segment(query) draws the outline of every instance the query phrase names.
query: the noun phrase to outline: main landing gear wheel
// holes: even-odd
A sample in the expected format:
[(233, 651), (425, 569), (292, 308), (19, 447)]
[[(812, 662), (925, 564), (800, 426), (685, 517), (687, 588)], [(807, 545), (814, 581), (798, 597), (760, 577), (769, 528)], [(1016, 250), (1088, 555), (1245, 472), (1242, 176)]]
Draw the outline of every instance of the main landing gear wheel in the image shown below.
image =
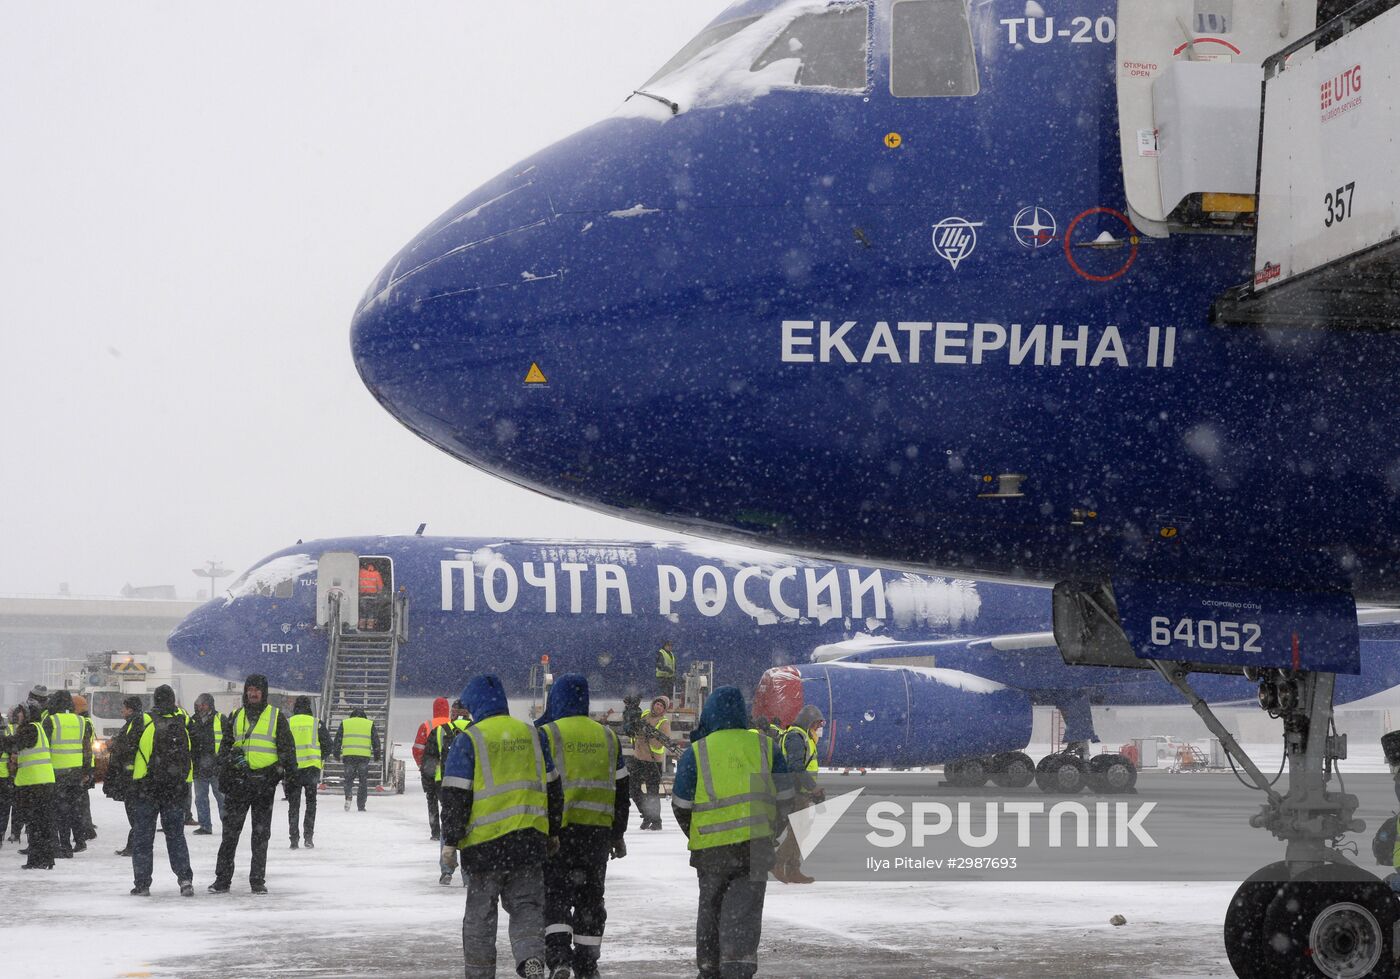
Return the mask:
[(1097, 794), (1125, 794), (1133, 791), (1137, 778), (1137, 769), (1129, 759), (1120, 754), (1103, 754), (1092, 757), (1089, 762), (1087, 778), (1090, 789)]
[(1029, 755), (1023, 752), (1018, 751), (999, 754), (993, 757), (991, 779), (999, 787), (1011, 789), (1023, 789), (1029, 786), (1035, 779), (1036, 770), (1035, 763)]
[(1042, 791), (1049, 794), (1078, 794), (1086, 785), (1086, 773), (1083, 761), (1075, 755), (1062, 753), (1046, 756), (1036, 766), (1035, 781)]
[(987, 762), (979, 757), (946, 764), (944, 768), (945, 780), (952, 786), (967, 788), (975, 788), (984, 786), (990, 776)]
[(1396, 926), (1400, 919), (1400, 904), (1388, 885), (1358, 868), (1330, 863), (1281, 885), (1263, 915), (1264, 957), (1268, 966), (1265, 974), (1288, 979), (1394, 979), (1400, 972), (1394, 959)]
[(1265, 960), (1268, 953), (1263, 926), (1264, 914), (1289, 876), (1287, 862), (1280, 861), (1260, 869), (1243, 882), (1237, 890), (1227, 910), (1224, 925), (1224, 943), (1231, 966), (1239, 979), (1270, 979), (1271, 963)]

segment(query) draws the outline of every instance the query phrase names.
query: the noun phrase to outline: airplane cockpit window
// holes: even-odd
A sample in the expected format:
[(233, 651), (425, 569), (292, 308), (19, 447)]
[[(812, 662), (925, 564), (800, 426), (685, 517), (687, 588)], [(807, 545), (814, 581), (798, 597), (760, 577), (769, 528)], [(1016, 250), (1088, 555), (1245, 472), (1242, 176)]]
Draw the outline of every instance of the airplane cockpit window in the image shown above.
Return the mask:
[(654, 83), (688, 64), (705, 51), (725, 40), (756, 21), (759, 17), (748, 17), (711, 26), (703, 31), (688, 43), (640, 87), (647, 90)]
[(275, 558), (244, 573), (228, 589), (227, 596), (229, 600), (250, 596), (269, 598), (288, 599), (294, 597), (296, 581), (303, 576), (315, 571), (316, 563), (314, 558), (304, 554), (293, 554)]
[(936, 97), (976, 95), (980, 87), (969, 19), (965, 0), (897, 0), (892, 9), (891, 94), (897, 97)]
[(793, 61), (795, 70), (793, 84), (806, 87), (824, 87), (859, 91), (865, 89), (867, 82), (868, 12), (865, 4), (861, 3), (797, 17), (759, 57), (750, 68), (754, 72), (778, 62)]

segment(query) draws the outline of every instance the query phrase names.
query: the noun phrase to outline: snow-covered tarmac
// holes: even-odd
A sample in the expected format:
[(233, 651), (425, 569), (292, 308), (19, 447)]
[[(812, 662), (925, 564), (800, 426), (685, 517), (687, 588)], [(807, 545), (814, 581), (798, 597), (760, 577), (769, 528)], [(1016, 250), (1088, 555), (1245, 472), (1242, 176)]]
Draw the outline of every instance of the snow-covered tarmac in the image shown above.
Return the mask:
[[(197, 893), (193, 899), (180, 899), (157, 835), (155, 884), (150, 898), (130, 897), (130, 861), (112, 854), (125, 840), (123, 809), (95, 791), (92, 804), (100, 835), (88, 851), (48, 872), (21, 872), (13, 843), (0, 850), (0, 895), (8, 909), (4, 940), (6, 973), (75, 977), (302, 976), (426, 977), (460, 975), (462, 889), (437, 884), (436, 845), (427, 839), (425, 800), (414, 784), (405, 796), (371, 799), (368, 813), (344, 812), (339, 797), (322, 795), (314, 850), (288, 850), (285, 807), (279, 796), (268, 868), (269, 895), (258, 897), (247, 891), (247, 832), (232, 894), (208, 895), (219, 835), (190, 838)], [(769, 884), (759, 974), (774, 977), (1194, 977), (1231, 975), (1221, 940), (1221, 922), (1234, 882), (1142, 884), (831, 882), (799, 887)], [(692, 976), (696, 886), (683, 841), (668, 813), (663, 833), (629, 832), (629, 856), (610, 865), (604, 974), (621, 977)], [(503, 923), (500, 962), (503, 976), (511, 973)], [(1124, 927), (1109, 925), (1115, 913), (1128, 919)]]

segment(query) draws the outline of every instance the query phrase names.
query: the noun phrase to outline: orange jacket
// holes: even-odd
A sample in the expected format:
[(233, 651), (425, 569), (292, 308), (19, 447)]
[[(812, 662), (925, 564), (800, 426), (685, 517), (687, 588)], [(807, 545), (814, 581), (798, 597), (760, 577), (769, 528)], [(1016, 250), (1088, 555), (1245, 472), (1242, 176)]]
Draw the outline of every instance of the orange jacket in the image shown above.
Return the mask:
[(364, 595), (376, 595), (383, 591), (384, 585), (383, 578), (380, 572), (372, 566), (362, 566), (359, 571), (359, 594)]
[(420, 725), (415, 742), (412, 749), (415, 764), (421, 766), (424, 752), (428, 739), (436, 728), (450, 721), (450, 708), (449, 701), (445, 698), (440, 697), (434, 700), (433, 709), (434, 715), (431, 721), (427, 721)]

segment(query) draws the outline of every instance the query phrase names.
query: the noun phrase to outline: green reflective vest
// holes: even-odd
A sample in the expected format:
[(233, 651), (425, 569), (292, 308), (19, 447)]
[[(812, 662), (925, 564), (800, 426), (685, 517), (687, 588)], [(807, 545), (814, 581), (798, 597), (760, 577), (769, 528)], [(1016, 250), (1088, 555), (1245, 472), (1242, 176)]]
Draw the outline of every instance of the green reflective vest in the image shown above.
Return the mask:
[(245, 708), (240, 707), (234, 716), (234, 746), (243, 750), (250, 770), (257, 770), (273, 766), (278, 761), (276, 740), (278, 709), (267, 705), (250, 731)]
[(83, 766), (83, 744), (86, 727), (82, 716), (69, 712), (51, 714), (53, 731), (50, 747), (52, 766), (56, 772), (79, 768)]
[(371, 732), (373, 723), (369, 718), (347, 717), (341, 723), (341, 757), (373, 757)]
[(223, 738), (223, 732), (222, 715), (216, 711), (213, 715), (213, 720), (212, 725), (214, 741), (214, 750), (216, 757), (221, 749)]
[[(169, 715), (157, 715), (151, 712), (144, 715), (144, 727), (140, 736), (137, 750), (131, 773), (132, 781), (140, 781), (147, 777), (150, 761), (154, 747), (154, 739), (157, 720), (170, 719), (178, 721), (185, 736), (187, 749), (189, 745), (187, 718), (183, 711), (177, 709), (176, 713)], [(192, 763), (186, 775), (187, 782), (192, 779)]]
[(743, 842), (773, 835), (776, 821), (776, 789), (772, 773), (772, 742), (756, 730), (726, 729), (713, 732), (694, 744), (697, 776), (689, 837), (689, 849), (697, 850)]
[(1397, 816), (1396, 823), (1396, 839), (1393, 850), (1392, 859), (1392, 866), (1400, 871), (1400, 816)]
[[(463, 717), (452, 720), (446, 724), (438, 725), (434, 730), (434, 735), (436, 739), (437, 761), (435, 776), (435, 781), (441, 783), (443, 776), (447, 753), (453, 740), (458, 734), (463, 732), (470, 726), (471, 722)], [(445, 737), (445, 730), (450, 732), (450, 736)]]
[(470, 818), (466, 834), (457, 845), (462, 849), (482, 844), (520, 830), (531, 829), (548, 835), (548, 804), (543, 753), (534, 727), (503, 713), (474, 723), (463, 734), (472, 740), (475, 756), (471, 788), (473, 793)]
[(577, 825), (611, 827), (614, 811), (617, 763), (620, 749), (616, 736), (612, 731), (587, 716), (569, 716), (544, 725), (542, 729), (547, 737), (554, 768), (562, 782), (564, 801), (562, 827)]
[[(9, 770), (9, 758), (10, 756), (8, 752), (0, 752), (0, 781), (9, 781), (12, 777)], [(12, 725), (8, 722), (4, 722), (2, 727), (0, 727), (0, 734), (7, 738), (11, 737), (15, 733)]]
[(674, 677), (675, 673), (675, 658), (674, 653), (661, 647), (658, 651), (657, 665), (655, 672), (658, 678)]
[(49, 740), (40, 723), (34, 723), (37, 733), (36, 744), (32, 747), (19, 751), (17, 755), (17, 769), (15, 780), (15, 788), (55, 783), (55, 773), (51, 757)]
[(319, 738), (319, 726), (316, 716), (308, 714), (295, 714), (288, 717), (288, 724), (295, 743), (298, 769), (322, 768), (322, 753)]
[[(789, 772), (795, 772), (799, 770), (816, 773), (818, 769), (817, 747), (815, 741), (806, 729), (794, 726), (783, 730), (779, 740), (780, 752), (783, 756)], [(788, 735), (794, 733), (798, 733), (802, 735), (805, 745), (805, 760), (788, 758), (785, 749), (787, 743)]]

